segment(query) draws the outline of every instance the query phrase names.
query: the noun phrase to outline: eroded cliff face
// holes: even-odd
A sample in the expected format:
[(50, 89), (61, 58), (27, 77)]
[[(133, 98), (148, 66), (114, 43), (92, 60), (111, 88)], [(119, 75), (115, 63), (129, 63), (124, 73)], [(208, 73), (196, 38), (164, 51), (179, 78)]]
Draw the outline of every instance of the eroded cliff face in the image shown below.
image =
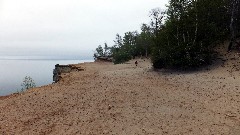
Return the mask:
[(73, 71), (83, 71), (84, 69), (80, 67), (77, 67), (73, 65), (61, 65), (57, 64), (56, 63), (55, 68), (53, 71), (53, 81), (56, 83), (61, 80), (62, 77), (61, 76), (62, 73), (69, 73)]

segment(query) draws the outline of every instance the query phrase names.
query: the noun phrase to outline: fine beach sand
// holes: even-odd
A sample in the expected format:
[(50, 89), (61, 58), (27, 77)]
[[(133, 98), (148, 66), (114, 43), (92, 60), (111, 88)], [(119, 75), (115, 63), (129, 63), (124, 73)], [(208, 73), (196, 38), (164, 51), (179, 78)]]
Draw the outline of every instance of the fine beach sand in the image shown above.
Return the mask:
[(76, 72), (72, 72), (63, 76), (63, 80), (58, 83), (29, 90), (23, 93), (0, 98), (0, 135), (18, 134), (31, 135), (49, 134), (58, 135), (62, 134), (71, 135), (77, 134), (96, 135), (104, 134), (123, 135), (132, 135), (136, 134), (143, 135), (153, 134), (158, 135), (178, 135), (240, 135), (240, 64), (239, 55), (235, 52), (229, 54), (223, 54), (225, 64), (220, 60), (219, 64), (205, 68), (200, 71), (190, 72), (174, 72), (161, 70), (159, 71), (153, 71), (151, 65), (150, 60), (144, 59), (138, 59), (139, 65), (136, 67), (133, 60), (125, 64), (114, 65), (106, 62), (99, 62), (79, 64), (77, 66), (85, 68), (85, 71)]

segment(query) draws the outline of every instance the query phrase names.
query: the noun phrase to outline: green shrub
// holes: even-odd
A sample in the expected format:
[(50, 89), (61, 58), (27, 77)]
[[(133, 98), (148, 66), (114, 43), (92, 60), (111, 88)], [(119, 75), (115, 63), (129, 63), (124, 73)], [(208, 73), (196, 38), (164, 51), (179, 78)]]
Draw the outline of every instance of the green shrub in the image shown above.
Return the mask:
[(21, 91), (22, 91), (32, 88), (36, 87), (36, 85), (34, 81), (30, 76), (26, 76), (23, 81), (21, 85), (22, 87)]
[(120, 64), (125, 62), (131, 60), (132, 57), (131, 56), (128, 52), (121, 50), (118, 51), (113, 54), (113, 60), (114, 64)]

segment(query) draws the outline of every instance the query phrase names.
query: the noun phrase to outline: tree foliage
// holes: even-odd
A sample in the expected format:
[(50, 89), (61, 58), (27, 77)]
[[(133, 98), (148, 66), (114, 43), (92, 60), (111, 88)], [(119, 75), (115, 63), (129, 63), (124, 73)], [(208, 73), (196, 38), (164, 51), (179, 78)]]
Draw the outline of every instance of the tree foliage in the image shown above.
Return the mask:
[(103, 56), (104, 52), (102, 46), (100, 44), (96, 49), (94, 55), (94, 59), (97, 59), (97, 57)]
[[(123, 37), (118, 34), (116, 35), (115, 44), (109, 50), (114, 60), (114, 64), (122, 63), (138, 56), (142, 56), (151, 57), (154, 68), (172, 68), (181, 69), (196, 68), (205, 65), (210, 64), (215, 56), (213, 54), (214, 48), (218, 43), (230, 38), (232, 39), (240, 36), (239, 31), (240, 33), (240, 9), (239, 11), (240, 3), (238, 0), (216, 0), (212, 1), (206, 0), (170, 0), (166, 10), (162, 10), (159, 8), (152, 9), (149, 16), (151, 20), (149, 24), (142, 24), (140, 34), (136, 31), (130, 32), (126, 32)], [(101, 46), (97, 48), (101, 51)], [(234, 43), (236, 40), (230, 40)]]
[(228, 14), (226, 4), (228, 2), (221, 0), (212, 1), (200, 0), (170, 0), (167, 12), (167, 18), (166, 22), (160, 31), (157, 44), (153, 48), (152, 60), (154, 68), (176, 68), (180, 69), (195, 68), (207, 64), (211, 63), (213, 49), (215, 44), (223, 39), (222, 37), (226, 36), (228, 32)]
[(26, 76), (23, 81), (21, 85), (22, 87), (21, 91), (22, 89), (22, 91), (32, 88), (36, 87), (36, 85), (34, 81), (30, 76)]
[(108, 43), (104, 43), (104, 47), (101, 46), (103, 45), (99, 45), (96, 49), (93, 57), (95, 58), (93, 59), (97, 59), (99, 57), (108, 57), (112, 56), (111, 46), (110, 48), (107, 44)]

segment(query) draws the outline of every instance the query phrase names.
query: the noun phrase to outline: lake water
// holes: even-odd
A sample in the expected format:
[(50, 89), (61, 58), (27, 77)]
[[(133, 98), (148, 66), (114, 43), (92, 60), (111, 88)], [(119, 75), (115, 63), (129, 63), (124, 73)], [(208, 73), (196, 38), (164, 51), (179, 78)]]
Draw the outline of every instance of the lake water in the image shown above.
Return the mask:
[(91, 62), (94, 60), (0, 60), (0, 96), (2, 96), (10, 94), (21, 90), (21, 85), (23, 81), (25, 76), (29, 76), (33, 79), (37, 86), (41, 86), (45, 85), (50, 84), (53, 82), (53, 68), (54, 70), (56, 64), (74, 64), (86, 62)]

